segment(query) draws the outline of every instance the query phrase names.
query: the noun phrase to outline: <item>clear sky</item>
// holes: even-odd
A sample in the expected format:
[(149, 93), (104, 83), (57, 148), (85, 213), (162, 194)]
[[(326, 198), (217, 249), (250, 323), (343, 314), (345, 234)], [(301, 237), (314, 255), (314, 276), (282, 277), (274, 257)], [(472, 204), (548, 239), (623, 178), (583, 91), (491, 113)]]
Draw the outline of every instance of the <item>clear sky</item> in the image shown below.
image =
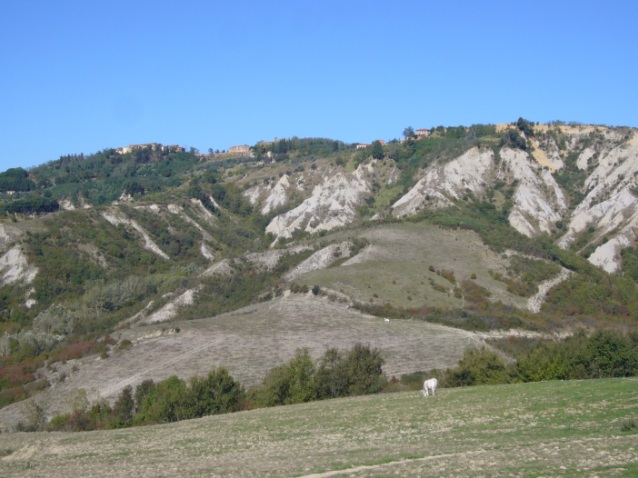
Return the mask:
[(198, 148), (201, 152), (285, 137), (326, 137), (351, 143), (400, 137), (404, 127), (452, 126), (516, 121), (519, 116), (538, 122), (557, 120), (638, 127), (638, 2), (633, 0), (577, 1), (432, 1), (322, 0), (316, 1), (115, 0), (0, 0), (0, 169), (35, 166), (67, 154), (96, 152), (105, 148), (152, 142)]

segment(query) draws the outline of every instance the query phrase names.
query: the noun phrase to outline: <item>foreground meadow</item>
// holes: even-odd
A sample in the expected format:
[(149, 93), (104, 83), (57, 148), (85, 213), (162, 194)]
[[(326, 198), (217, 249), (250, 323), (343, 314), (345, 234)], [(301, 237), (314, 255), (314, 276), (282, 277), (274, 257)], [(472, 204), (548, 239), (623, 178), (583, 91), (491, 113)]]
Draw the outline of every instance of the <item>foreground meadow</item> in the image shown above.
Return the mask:
[(586, 381), (552, 382), (446, 389), (440, 389), (437, 397), (425, 399), (417, 391), (361, 397), (250, 411), (163, 425), (118, 430), (80, 433), (20, 433), (0, 435), (0, 476), (217, 476), (222, 477), (441, 476), (638, 476), (638, 379), (604, 379)]

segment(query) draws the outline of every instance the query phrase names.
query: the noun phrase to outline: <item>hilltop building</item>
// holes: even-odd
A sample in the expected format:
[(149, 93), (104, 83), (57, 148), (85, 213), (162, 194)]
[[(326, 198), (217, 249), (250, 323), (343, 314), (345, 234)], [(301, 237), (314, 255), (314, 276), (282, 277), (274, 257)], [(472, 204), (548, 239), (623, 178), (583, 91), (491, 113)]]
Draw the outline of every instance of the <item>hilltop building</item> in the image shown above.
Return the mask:
[(181, 146), (177, 145), (170, 145), (166, 146), (159, 143), (149, 143), (145, 144), (137, 144), (131, 145), (124, 147), (115, 148), (115, 151), (121, 154), (127, 154), (140, 149), (149, 148), (153, 150), (165, 151), (174, 152), (185, 152), (185, 148)]
[(238, 146), (233, 146), (229, 148), (227, 152), (229, 153), (238, 154), (251, 154), (251, 150), (249, 146), (247, 145), (236, 145)]

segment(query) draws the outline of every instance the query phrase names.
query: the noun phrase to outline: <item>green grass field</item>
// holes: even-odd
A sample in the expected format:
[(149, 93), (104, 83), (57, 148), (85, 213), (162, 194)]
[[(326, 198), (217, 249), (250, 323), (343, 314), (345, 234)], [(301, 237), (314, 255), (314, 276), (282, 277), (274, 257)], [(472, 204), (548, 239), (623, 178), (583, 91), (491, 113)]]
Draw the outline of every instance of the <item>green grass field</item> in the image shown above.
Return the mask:
[(510, 260), (492, 251), (482, 243), (478, 236), (473, 231), (444, 229), (424, 223), (406, 224), (382, 225), (365, 229), (340, 232), (330, 235), (327, 239), (344, 240), (350, 237), (365, 238), (369, 243), (354, 260), (337, 267), (316, 270), (299, 276), (295, 281), (311, 286), (315, 284), (341, 292), (362, 303), (390, 304), (401, 307), (416, 308), (423, 306), (449, 308), (462, 307), (463, 301), (452, 294), (455, 285), (429, 269), (446, 270), (454, 273), (457, 283), (474, 276), (476, 283), (490, 291), (492, 299), (520, 307), (526, 307), (526, 299), (515, 296), (506, 291), (506, 285), (491, 277), (490, 271), (504, 273)]
[(240, 477), (419, 476), (638, 476), (638, 379), (605, 379), (587, 381), (551, 382), (515, 385), (441, 389), (437, 397), (425, 399), (417, 392), (377, 395), (250, 411), (171, 424), (120, 430), (80, 433), (0, 434), (0, 476), (201, 476)]

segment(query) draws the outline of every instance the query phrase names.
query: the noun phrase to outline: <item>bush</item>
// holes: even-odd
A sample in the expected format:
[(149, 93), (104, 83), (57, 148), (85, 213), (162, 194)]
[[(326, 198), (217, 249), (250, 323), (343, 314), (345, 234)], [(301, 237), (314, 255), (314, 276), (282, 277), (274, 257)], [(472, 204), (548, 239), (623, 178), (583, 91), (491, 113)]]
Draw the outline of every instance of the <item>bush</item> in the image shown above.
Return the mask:
[(318, 398), (323, 399), (341, 397), (347, 395), (348, 386), (348, 382), (345, 371), (343, 356), (336, 348), (329, 348), (324, 354), (323, 358), (320, 360), (317, 372), (316, 383)]
[(633, 419), (629, 419), (622, 423), (620, 428), (622, 432), (632, 432), (636, 430), (638, 430), (638, 421)]
[(121, 392), (113, 407), (114, 425), (117, 428), (130, 426), (134, 417), (135, 409), (135, 403), (131, 386), (126, 386)]
[(106, 402), (98, 402), (90, 407), (85, 393), (79, 393), (74, 403), (72, 412), (54, 417), (49, 424), (48, 430), (77, 431), (126, 427), (134, 425), (147, 425), (201, 417), (206, 415), (239, 411), (244, 407), (245, 391), (229, 374), (225, 368), (219, 368), (210, 372), (206, 377), (191, 377), (188, 383), (174, 376), (157, 383), (152, 380), (146, 380), (137, 386), (134, 393), (130, 386), (123, 388), (112, 409)]
[(189, 417), (183, 410), (183, 402), (186, 395), (186, 383), (176, 376), (172, 376), (160, 382), (148, 390), (141, 403), (138, 404), (138, 412), (133, 423), (143, 425), (178, 421)]
[(263, 385), (249, 392), (250, 399), (254, 406), (261, 407), (307, 402), (314, 400), (377, 393), (383, 389), (387, 380), (382, 371), (383, 359), (378, 349), (372, 349), (366, 345), (357, 344), (345, 354), (333, 348), (328, 349), (317, 365), (312, 360), (307, 349), (299, 349), (294, 357), (289, 363), (273, 368), (264, 379)]
[(517, 125), (518, 129), (524, 133), (528, 138), (534, 136), (533, 123), (524, 119), (521, 116), (517, 121)]
[(221, 368), (210, 371), (206, 377), (191, 377), (185, 400), (186, 404), (186, 414), (188, 418), (194, 418), (208, 415), (235, 412), (242, 409), (245, 399), (245, 394), (244, 390), (239, 383), (235, 381), (225, 368)]
[(274, 406), (312, 401), (317, 398), (316, 379), (316, 368), (310, 356), (307, 348), (297, 350), (295, 357), (286, 364), (271, 369), (264, 379), (263, 385), (253, 393), (252, 397), (256, 406)]
[(356, 344), (344, 359), (344, 367), (346, 376), (348, 383), (347, 391), (349, 396), (376, 393), (382, 389), (387, 380), (382, 371), (382, 366), (384, 362), (379, 349), (370, 349), (368, 345)]
[(486, 384), (500, 384), (512, 382), (506, 365), (501, 357), (495, 352), (485, 348), (479, 349), (471, 349), (467, 351), (457, 367), (451, 370), (447, 378), (446, 386), (466, 386)]
[(617, 332), (603, 330), (595, 333), (589, 337), (581, 332), (561, 342), (538, 342), (531, 350), (520, 357), (516, 366), (516, 374), (522, 382), (532, 381), (562, 379), (587, 379), (591, 378), (635, 376), (638, 372), (638, 340), (634, 335), (626, 336)]

